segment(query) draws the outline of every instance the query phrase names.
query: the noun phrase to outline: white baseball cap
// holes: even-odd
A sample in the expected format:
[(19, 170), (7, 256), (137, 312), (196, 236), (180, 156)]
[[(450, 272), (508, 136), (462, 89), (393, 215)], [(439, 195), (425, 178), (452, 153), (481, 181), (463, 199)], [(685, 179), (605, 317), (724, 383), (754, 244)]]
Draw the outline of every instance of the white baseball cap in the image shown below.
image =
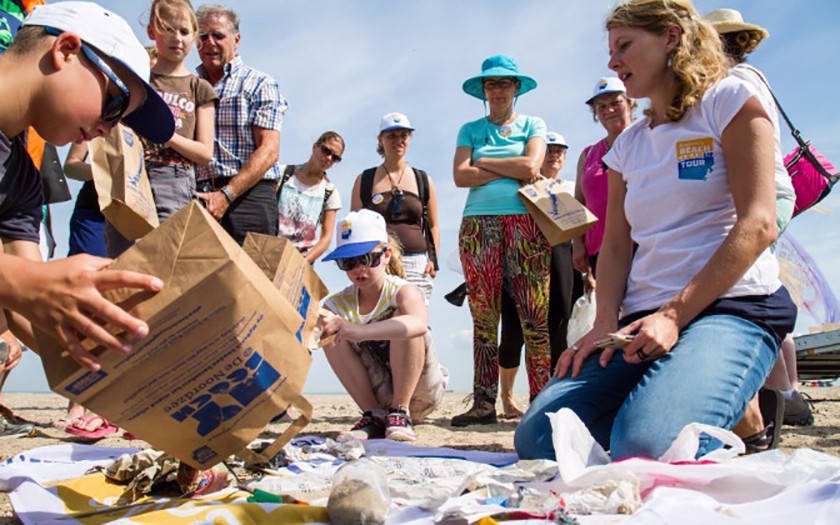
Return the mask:
[(563, 147), (568, 149), (568, 145), (563, 135), (552, 131), (546, 133), (546, 144), (549, 146), (554, 145)]
[(85, 42), (106, 56), (114, 60), (143, 82), (146, 92), (146, 98), (142, 105), (123, 118), (123, 122), (143, 137), (152, 142), (162, 144), (168, 141), (174, 133), (175, 124), (172, 112), (157, 92), (149, 85), (150, 67), (148, 54), (126, 21), (118, 15), (94, 3), (77, 1), (66, 1), (37, 6), (33, 12), (24, 19), (23, 26), (42, 26), (76, 34)]
[(409, 120), (405, 114), (393, 112), (395, 113), (389, 113), (382, 117), (380, 124), (380, 133), (384, 131), (398, 129), (405, 129), (413, 131), (414, 129), (411, 125)]
[(594, 99), (603, 94), (620, 92), (622, 93), (626, 93), (626, 89), (622, 81), (616, 77), (606, 77), (599, 80), (596, 83), (593, 89), (592, 96), (585, 103), (590, 105), (593, 103)]
[(368, 253), (382, 243), (387, 243), (388, 235), (384, 217), (379, 213), (366, 209), (349, 212), (345, 218), (338, 223), (336, 235), (336, 249), (322, 259), (326, 261), (356, 257)]

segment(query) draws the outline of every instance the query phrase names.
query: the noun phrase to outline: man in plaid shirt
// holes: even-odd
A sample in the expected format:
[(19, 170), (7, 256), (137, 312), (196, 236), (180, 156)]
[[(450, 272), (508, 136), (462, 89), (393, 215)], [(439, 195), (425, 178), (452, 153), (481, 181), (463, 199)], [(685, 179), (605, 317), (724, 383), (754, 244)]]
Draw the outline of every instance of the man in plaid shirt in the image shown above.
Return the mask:
[(248, 231), (277, 236), (278, 208), (273, 186), (280, 176), (277, 165), (282, 119), (288, 104), (280, 93), (278, 83), (269, 76), (245, 65), (236, 53), (240, 40), (238, 14), (229, 8), (216, 5), (204, 5), (197, 10), (199, 30), (198, 50), (202, 65), (197, 68), (198, 75), (212, 83), (219, 97), (219, 104), (216, 112), (214, 158), (207, 166), (197, 166), (196, 175), (200, 197), (206, 204), (207, 209), (238, 243), (242, 244)]

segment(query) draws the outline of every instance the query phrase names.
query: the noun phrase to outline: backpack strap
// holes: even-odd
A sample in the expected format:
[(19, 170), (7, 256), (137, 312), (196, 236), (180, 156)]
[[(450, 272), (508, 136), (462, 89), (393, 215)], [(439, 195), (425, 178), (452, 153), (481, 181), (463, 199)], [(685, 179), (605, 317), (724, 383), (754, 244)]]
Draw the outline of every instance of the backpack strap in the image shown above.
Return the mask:
[(282, 191), (283, 187), (294, 174), (295, 169), (295, 165), (289, 163), (286, 167), (280, 179), (275, 187), (275, 193), (278, 197)]
[(436, 249), (430, 223), (428, 219), (428, 212), (430, 196), (429, 187), (429, 181), (427, 173), (421, 169), (414, 168), (418, 192), (422, 205), (422, 228), (427, 245), (427, 250), (429, 255), (429, 259), (434, 265), (435, 271), (439, 271), (439, 267)]
[(319, 216), (318, 223), (320, 224), (326, 211), (327, 204), (331, 196), (334, 192), (336, 188), (334, 184), (326, 177), (326, 184), (325, 188), (324, 195), (321, 212)]
[(361, 175), (360, 188), (360, 197), (362, 204), (362, 208), (371, 209), (372, 203), (372, 195), (375, 173), (377, 168), (370, 168), (363, 171)]

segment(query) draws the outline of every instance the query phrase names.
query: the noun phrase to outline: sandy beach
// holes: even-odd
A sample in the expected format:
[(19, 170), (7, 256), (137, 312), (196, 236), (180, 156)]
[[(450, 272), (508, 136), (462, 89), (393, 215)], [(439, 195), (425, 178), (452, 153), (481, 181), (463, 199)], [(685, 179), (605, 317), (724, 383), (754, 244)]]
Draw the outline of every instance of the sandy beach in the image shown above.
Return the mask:
[[(501, 421), (497, 424), (456, 429), (448, 425), (450, 418), (464, 410), (464, 393), (448, 393), (441, 407), (429, 417), (425, 423), (417, 427), (418, 445), (447, 447), (492, 451), (511, 451), (516, 421)], [(63, 415), (66, 401), (56, 394), (3, 393), (3, 402), (21, 416), (40, 424), (38, 437), (6, 439), (0, 440), (0, 460), (23, 451), (43, 446), (72, 442), (72, 437), (50, 425)], [(814, 400), (816, 423), (809, 427), (783, 427), (780, 449), (788, 451), (804, 447), (840, 456), (840, 388), (803, 388)], [(314, 395), (308, 397), (314, 406), (313, 422), (303, 432), (332, 438), (353, 424), (359, 415), (348, 395)], [(0, 524), (14, 524), (21, 523), (15, 518), (7, 496), (0, 493)], [(96, 444), (107, 446), (144, 446), (143, 441), (128, 441), (121, 438), (121, 432)], [(527, 394), (522, 394), (517, 398), (521, 407), (527, 405)]]

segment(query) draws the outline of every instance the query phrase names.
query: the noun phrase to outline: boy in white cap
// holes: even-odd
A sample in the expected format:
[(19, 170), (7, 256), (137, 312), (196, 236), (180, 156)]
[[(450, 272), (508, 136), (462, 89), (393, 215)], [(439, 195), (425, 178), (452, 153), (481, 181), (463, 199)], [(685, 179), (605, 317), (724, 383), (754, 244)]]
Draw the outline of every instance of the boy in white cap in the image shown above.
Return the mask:
[(326, 315), (321, 322), (322, 337), (336, 336), (335, 341), (324, 348), (329, 363), (348, 392), (363, 412), (362, 418), (344, 436), (360, 439), (385, 438), (411, 442), (416, 438), (412, 425), (434, 410), (442, 399), (445, 385), (444, 374), (437, 360), (428, 329), (428, 316), (423, 293), (403, 279), (398, 244), (388, 236), (384, 218), (376, 212), (363, 209), (348, 214), (339, 224), (337, 230), (337, 248), (323, 260), (335, 260), (353, 284), (327, 299), (324, 307), (334, 315)]
[[(15, 333), (30, 346), (34, 346), (30, 322), (60, 342), (75, 360), (93, 370), (100, 368), (94, 355), (84, 350), (80, 342), (85, 337), (109, 349), (129, 351), (133, 341), (148, 334), (148, 325), (101, 297), (102, 290), (127, 287), (157, 292), (162, 286), (162, 280), (133, 272), (103, 270), (110, 260), (83, 255), (41, 264), (38, 243), (41, 198), (41, 180), (25, 149), (21, 133), (31, 126), (47, 141), (58, 146), (108, 135), (112, 126), (121, 120), (142, 136), (157, 144), (167, 142), (174, 132), (174, 119), (166, 104), (149, 85), (149, 57), (123, 18), (90, 2), (62, 2), (38, 7), (24, 22), (9, 49), (0, 58), (0, 72), (5, 94), (0, 100), (0, 224), (4, 225), (0, 233), (0, 308), (4, 308)], [(117, 337), (109, 331), (125, 332)]]

